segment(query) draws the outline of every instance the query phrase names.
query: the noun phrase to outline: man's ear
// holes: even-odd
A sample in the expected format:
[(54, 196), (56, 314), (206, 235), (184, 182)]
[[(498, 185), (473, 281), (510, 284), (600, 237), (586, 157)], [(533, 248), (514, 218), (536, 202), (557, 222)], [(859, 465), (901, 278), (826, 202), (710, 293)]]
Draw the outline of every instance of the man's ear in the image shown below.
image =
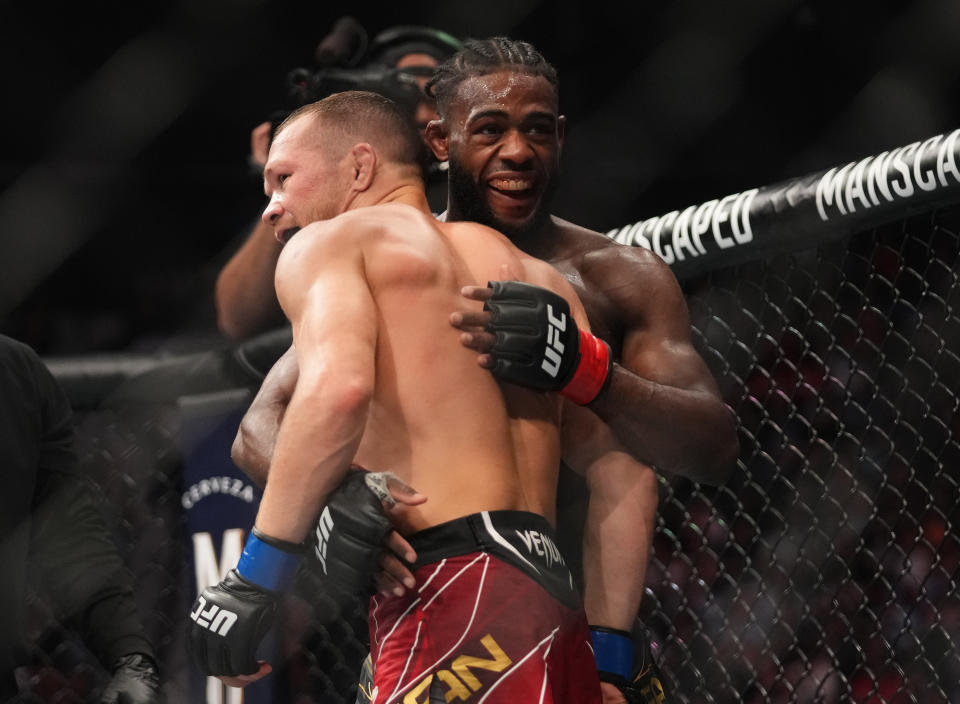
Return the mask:
[(353, 180), (351, 184), (351, 189), (360, 192), (366, 191), (372, 184), (377, 163), (377, 156), (375, 151), (369, 143), (358, 143), (350, 150), (350, 165), (353, 170)]
[(430, 121), (425, 128), (424, 139), (436, 158), (440, 161), (447, 161), (449, 157), (449, 151), (448, 146), (449, 136), (444, 121), (441, 119)]
[(557, 122), (557, 132), (559, 144), (562, 150), (565, 139), (566, 119), (565, 115), (559, 115)]

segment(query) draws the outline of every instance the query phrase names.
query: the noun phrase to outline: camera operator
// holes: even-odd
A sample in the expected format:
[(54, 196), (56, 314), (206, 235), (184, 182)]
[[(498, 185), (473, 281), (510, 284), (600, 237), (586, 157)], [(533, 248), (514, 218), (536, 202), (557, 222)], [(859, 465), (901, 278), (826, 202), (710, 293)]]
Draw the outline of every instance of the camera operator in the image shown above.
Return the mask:
[[(387, 28), (368, 41), (367, 32), (352, 17), (342, 17), (315, 49), (315, 69), (295, 68), (287, 76), (291, 107), (274, 112), (251, 132), (250, 163), (256, 169), (262, 172), (273, 130), (292, 109), (343, 90), (369, 90), (385, 95), (408, 109), (410, 116), (422, 134), (428, 122), (436, 117), (434, 102), (422, 90), (437, 65), (460, 48), (460, 42), (449, 34), (430, 27), (403, 25)], [(273, 275), (281, 247), (271, 230), (258, 219), (246, 240), (220, 271), (215, 284), (215, 300), (218, 328), (229, 339), (239, 341), (286, 324), (273, 290)], [(425, 148), (425, 172), (428, 202), (434, 212), (443, 211), (446, 200), (446, 163), (437, 162)]]

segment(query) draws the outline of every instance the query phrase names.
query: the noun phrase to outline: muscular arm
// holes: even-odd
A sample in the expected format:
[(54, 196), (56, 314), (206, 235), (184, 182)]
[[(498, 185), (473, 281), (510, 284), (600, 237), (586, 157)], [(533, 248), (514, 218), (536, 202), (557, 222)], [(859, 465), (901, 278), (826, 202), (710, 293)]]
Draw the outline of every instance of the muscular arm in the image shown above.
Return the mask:
[(274, 273), (281, 249), (271, 227), (258, 220), (246, 241), (221, 270), (215, 283), (215, 301), (218, 327), (228, 338), (238, 341), (285, 322), (274, 292)]
[[(654, 529), (654, 521), (658, 498), (655, 472), (650, 468), (634, 459), (616, 439), (607, 425), (588, 409), (568, 403), (564, 406), (563, 431), (563, 455), (565, 463), (585, 477), (589, 496), (582, 540), (583, 600), (588, 623), (629, 633), (633, 630), (643, 593)], [(629, 701), (616, 683), (600, 682), (604, 704), (620, 704)], [(604, 653), (597, 651), (598, 660), (608, 662)]]
[(263, 380), (262, 385), (243, 418), (231, 450), (231, 457), (236, 465), (262, 489), (266, 484), (271, 460), (283, 417), (295, 389), (299, 371), (294, 346), (291, 346), (277, 361)]
[(589, 623), (627, 631), (632, 629), (642, 596), (652, 539), (657, 502), (656, 476), (652, 469), (634, 459), (616, 439), (608, 427), (589, 410), (567, 402), (564, 408), (563, 429), (563, 459), (570, 467), (585, 477), (590, 492), (583, 540), (584, 603)]
[(602, 282), (604, 292), (623, 314), (626, 326), (619, 363), (614, 365), (609, 386), (589, 406), (613, 431), (630, 453), (662, 471), (713, 484), (723, 483), (734, 469), (739, 450), (733, 415), (722, 401), (710, 371), (692, 344), (688, 311), (681, 289), (666, 264), (647, 251), (618, 251), (619, 263), (609, 257), (586, 275), (591, 281)]
[(362, 253), (329, 231), (321, 233), (305, 228), (286, 248), (277, 269), (277, 293), (285, 312), (291, 321), (300, 370), (295, 389), (279, 429), (268, 480), (255, 523), (259, 530), (273, 538), (298, 543), (307, 535), (326, 496), (343, 480), (361, 439), (374, 386), (374, 355), (376, 343), (376, 308), (364, 277)]
[[(652, 252), (631, 247), (601, 247), (578, 256), (576, 274), (592, 297), (598, 300), (597, 319), (620, 329), (620, 346), (612, 351), (616, 360), (605, 388), (587, 406), (611, 426), (618, 439), (633, 456), (662, 471), (713, 484), (723, 483), (734, 468), (739, 450), (733, 415), (722, 402), (711, 373), (691, 342), (689, 317), (682, 291), (668, 266)], [(527, 385), (521, 377), (518, 381), (499, 370), (506, 356), (495, 363), (499, 341), (509, 329), (508, 317), (501, 313), (496, 325), (490, 312), (458, 311), (451, 316), (451, 323), (463, 331), (462, 344), (481, 353), (478, 361), (503, 379)], [(495, 294), (489, 288), (467, 287), (464, 296), (485, 302)], [(535, 358), (543, 352), (538, 348), (528, 352)], [(510, 345), (522, 343), (520, 336)]]

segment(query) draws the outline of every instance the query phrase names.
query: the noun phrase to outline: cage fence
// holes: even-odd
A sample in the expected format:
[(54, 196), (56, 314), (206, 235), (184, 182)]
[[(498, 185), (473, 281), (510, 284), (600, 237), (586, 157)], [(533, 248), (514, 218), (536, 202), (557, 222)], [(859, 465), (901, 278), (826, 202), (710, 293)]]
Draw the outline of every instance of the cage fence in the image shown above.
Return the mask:
[[(950, 207), (919, 214), (814, 249), (773, 255), (684, 281), (696, 343), (738, 420), (741, 455), (735, 475), (720, 488), (662, 475), (654, 545), (639, 617), (651, 633), (669, 701), (725, 703), (888, 702), (960, 702), (960, 625), (958, 509), (958, 380), (960, 376), (960, 288), (957, 284), (960, 208)], [(83, 467), (102, 489), (102, 504), (122, 553), (140, 586), (138, 597), (148, 633), (157, 647), (168, 702), (189, 701), (184, 636), (192, 597), (182, 505), (182, 453), (177, 441), (182, 419), (176, 403), (127, 403), (77, 410), (79, 448)], [(358, 599), (325, 625), (301, 593), (288, 599), (280, 621), (279, 660), (275, 675), (283, 702), (354, 702), (357, 673), (367, 649), (364, 603)], [(34, 655), (20, 677), (29, 702), (94, 702), (105, 678), (76, 639), (32, 597), (30, 605)]]

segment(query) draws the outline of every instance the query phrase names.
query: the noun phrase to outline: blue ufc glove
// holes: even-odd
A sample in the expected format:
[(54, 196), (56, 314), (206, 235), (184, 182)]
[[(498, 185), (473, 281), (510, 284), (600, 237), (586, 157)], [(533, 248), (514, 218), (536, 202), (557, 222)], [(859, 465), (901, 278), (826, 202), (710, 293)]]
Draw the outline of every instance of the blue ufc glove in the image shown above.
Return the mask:
[(590, 626), (594, 653), (601, 682), (611, 683), (622, 693), (628, 704), (666, 704), (670, 701), (664, 691), (660, 674), (653, 659), (648, 638), (644, 630), (638, 633), (639, 649), (635, 645), (634, 637), (625, 631), (598, 626)]
[(191, 621), (187, 646), (197, 668), (205, 674), (215, 676), (234, 676), (254, 673), (259, 669), (255, 651), (273, 623), (279, 597), (292, 581), (302, 555), (302, 546), (268, 537), (254, 527), (238, 564), (218, 585), (206, 588), (197, 598), (190, 614)]
[(484, 303), (484, 310), (491, 313), (492, 319), (485, 329), (496, 336), (496, 341), (489, 352), (494, 362), (491, 371), (497, 379), (540, 391), (557, 391), (579, 405), (585, 405), (594, 400), (605, 387), (611, 377), (612, 361), (609, 346), (601, 339), (579, 328), (570, 314), (569, 304), (561, 296), (546, 289), (516, 281), (492, 281), (487, 283), (494, 295)]

